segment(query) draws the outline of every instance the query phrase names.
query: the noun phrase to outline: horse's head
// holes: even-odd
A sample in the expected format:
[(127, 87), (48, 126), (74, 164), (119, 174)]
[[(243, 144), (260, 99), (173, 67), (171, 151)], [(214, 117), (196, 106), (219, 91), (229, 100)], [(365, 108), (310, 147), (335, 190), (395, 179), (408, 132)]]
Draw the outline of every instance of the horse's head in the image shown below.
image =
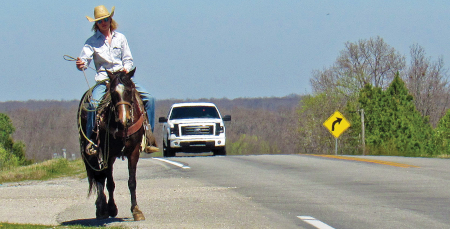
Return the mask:
[(134, 75), (135, 71), (135, 68), (128, 73), (122, 72), (118, 72), (114, 73), (108, 72), (108, 75), (110, 79), (109, 92), (111, 96), (111, 102), (114, 107), (115, 118), (116, 122), (120, 123), (123, 127), (127, 127), (130, 123), (132, 118), (132, 114), (131, 112), (133, 105), (134, 100), (135, 86), (131, 79)]

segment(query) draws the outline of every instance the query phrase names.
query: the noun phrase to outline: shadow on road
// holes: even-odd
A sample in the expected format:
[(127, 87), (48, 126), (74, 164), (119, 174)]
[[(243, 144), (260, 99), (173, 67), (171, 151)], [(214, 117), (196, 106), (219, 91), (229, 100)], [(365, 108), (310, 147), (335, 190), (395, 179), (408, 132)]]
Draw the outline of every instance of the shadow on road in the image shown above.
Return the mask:
[(132, 218), (111, 218), (100, 220), (94, 219), (96, 218), (92, 218), (90, 219), (80, 219), (63, 222), (61, 224), (62, 226), (75, 225), (99, 227), (104, 227), (108, 224), (117, 222), (121, 222), (132, 221)]

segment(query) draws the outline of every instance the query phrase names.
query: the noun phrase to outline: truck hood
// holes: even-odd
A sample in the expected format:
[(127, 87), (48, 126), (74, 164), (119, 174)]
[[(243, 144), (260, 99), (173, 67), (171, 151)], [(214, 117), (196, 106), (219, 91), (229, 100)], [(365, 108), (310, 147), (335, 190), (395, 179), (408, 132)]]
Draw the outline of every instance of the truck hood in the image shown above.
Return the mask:
[(223, 119), (215, 119), (207, 118), (205, 119), (182, 119), (168, 120), (168, 123), (173, 124), (189, 124), (196, 123), (194, 124), (209, 123), (223, 123), (222, 120)]

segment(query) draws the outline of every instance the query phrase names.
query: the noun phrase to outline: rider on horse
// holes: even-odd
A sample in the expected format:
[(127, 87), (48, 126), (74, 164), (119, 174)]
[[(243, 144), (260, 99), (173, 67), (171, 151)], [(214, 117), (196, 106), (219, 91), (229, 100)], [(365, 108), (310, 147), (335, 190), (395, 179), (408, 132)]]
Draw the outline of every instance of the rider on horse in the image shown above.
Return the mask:
[[(112, 18), (114, 14), (114, 6), (109, 14), (105, 6), (101, 5), (94, 8), (94, 15), (95, 19), (85, 16), (91, 22), (95, 22), (92, 28), (94, 35), (87, 39), (79, 57), (77, 58), (76, 65), (79, 70), (83, 70), (87, 68), (92, 60), (94, 60), (94, 64), (97, 72), (95, 76), (96, 84), (92, 90), (92, 97), (90, 103), (90, 110), (96, 110), (106, 92), (107, 86), (108, 76), (106, 71), (112, 72), (123, 71), (127, 73), (133, 68), (133, 60), (129, 46), (126, 37), (121, 33), (115, 31), (118, 24)], [(148, 153), (158, 152), (159, 150), (156, 145), (156, 142), (152, 134), (155, 123), (155, 100), (133, 77), (133, 81), (142, 99), (148, 118), (146, 129), (147, 142), (148, 144), (144, 151)], [(96, 112), (89, 112), (87, 119), (87, 137), (91, 138), (94, 127), (95, 129), (96, 116)]]

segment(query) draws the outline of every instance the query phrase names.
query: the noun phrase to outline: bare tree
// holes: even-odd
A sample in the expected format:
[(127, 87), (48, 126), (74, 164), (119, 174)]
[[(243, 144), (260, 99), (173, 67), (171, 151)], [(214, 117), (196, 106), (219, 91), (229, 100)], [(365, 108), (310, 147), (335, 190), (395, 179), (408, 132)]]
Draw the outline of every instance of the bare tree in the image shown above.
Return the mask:
[(405, 58), (393, 48), (386, 44), (381, 37), (378, 37), (367, 40), (360, 40), (356, 43), (348, 42), (345, 45), (345, 49), (341, 51), (334, 65), (321, 71), (317, 70), (313, 71), (313, 75), (311, 82), (313, 89), (315, 93), (329, 92), (350, 96), (358, 92), (365, 84), (369, 83), (376, 87), (386, 88), (393, 78), (396, 72), (401, 72), (405, 66)]
[(446, 110), (450, 107), (450, 94), (447, 70), (444, 66), (443, 58), (439, 57), (437, 61), (433, 62), (426, 55), (424, 48), (417, 44), (415, 44), (410, 47), (411, 63), (404, 80), (406, 83), (410, 93), (414, 96), (414, 100), (416, 107), (423, 116), (429, 116), (430, 122), (435, 127), (440, 118), (444, 115)]

